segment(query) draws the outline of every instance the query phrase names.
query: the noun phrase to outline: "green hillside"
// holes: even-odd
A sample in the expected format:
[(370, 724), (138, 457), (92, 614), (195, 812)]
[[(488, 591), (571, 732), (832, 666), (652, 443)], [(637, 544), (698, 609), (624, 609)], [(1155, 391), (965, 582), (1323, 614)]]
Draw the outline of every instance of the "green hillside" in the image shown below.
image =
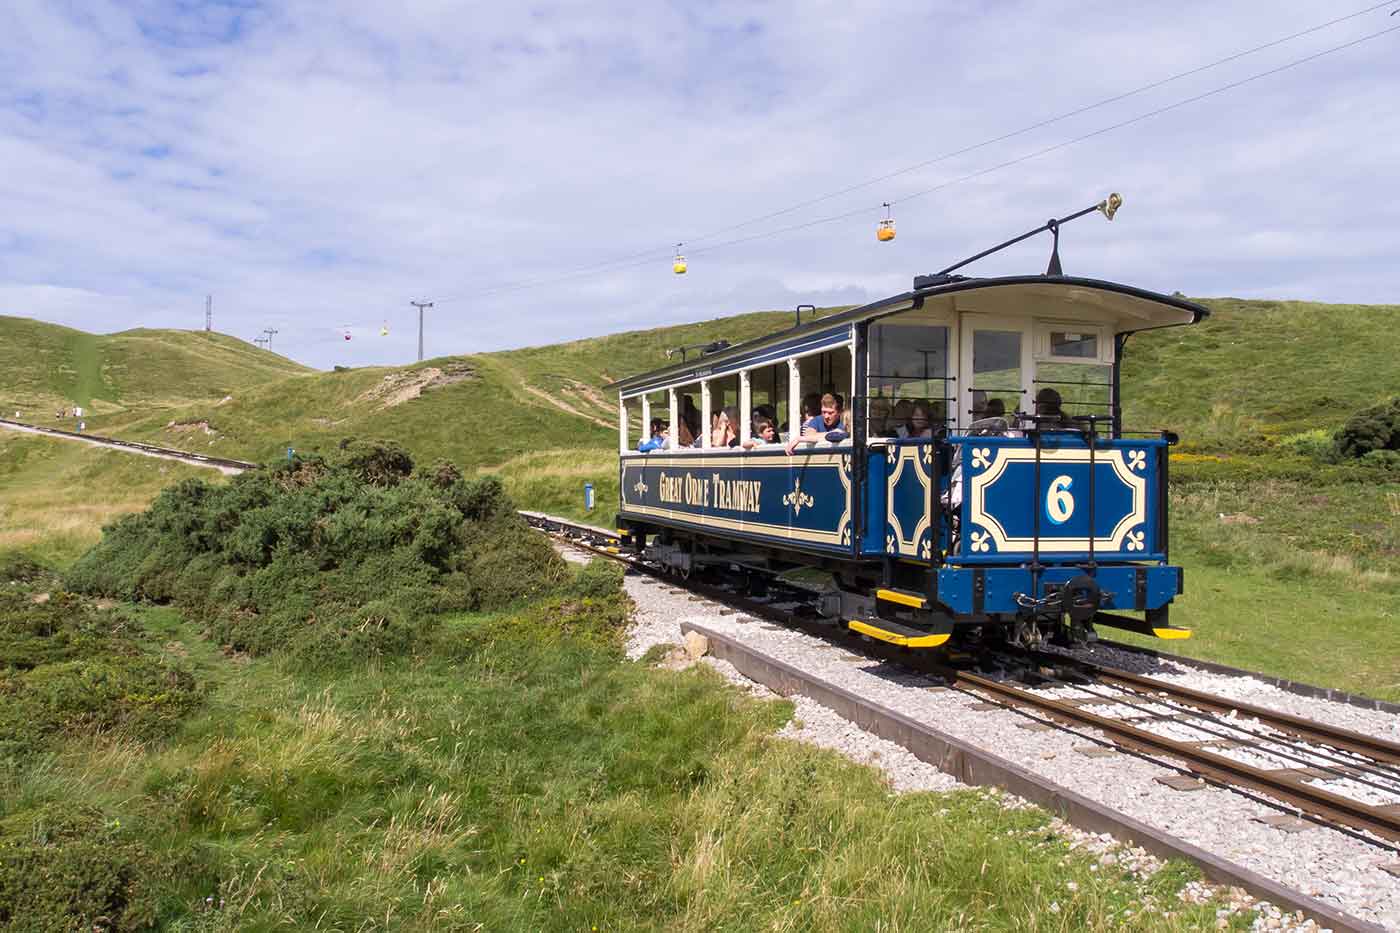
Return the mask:
[(180, 330), (135, 329), (107, 335), (98, 335), (24, 318), (0, 316), (0, 409), (11, 415), (18, 409), (25, 420), (50, 422), (58, 408), (80, 405), (94, 414), (111, 416), (134, 410), (169, 407), (207, 399), (216, 401), (256, 385), (312, 371), (308, 368), (228, 335)]
[[(1400, 688), (1400, 648), (1362, 652), (1345, 647), (1391, 645), (1400, 611), (1400, 471), (1383, 461), (1338, 463), (1328, 455), (1331, 435), (1355, 412), (1400, 387), (1400, 308), (1221, 299), (1206, 301), (1214, 313), (1203, 325), (1139, 334), (1128, 345), (1124, 376), (1126, 420), (1132, 428), (1171, 428), (1183, 442), (1173, 459), (1173, 559), (1192, 569), (1178, 615), (1202, 634), (1186, 648), (1240, 664), (1394, 696)], [(521, 505), (608, 523), (616, 497), (615, 404), (600, 387), (616, 378), (665, 365), (665, 349), (725, 339), (737, 342), (788, 326), (793, 318), (784, 310), (495, 353), (442, 358), (408, 366), (308, 373), (288, 362), (294, 375), (259, 383), (245, 370), (221, 377), (172, 365), (136, 372), (107, 366), (102, 382), (170, 402), (202, 392), (202, 398), (155, 410), (104, 408), (89, 420), (89, 430), (227, 456), (258, 460), (329, 448), (346, 436), (395, 438), (421, 459), (448, 458), (468, 470), (497, 472)], [(1325, 631), (1336, 644), (1321, 661), (1290, 628), (1278, 629), (1284, 604), (1304, 606), (1329, 618)], [(600, 508), (588, 515), (582, 508), (582, 484), (594, 484)], [(12, 368), (31, 384), (64, 368)], [(71, 354), (86, 336), (51, 328)], [(201, 348), (202, 334), (176, 334), (170, 346)], [(165, 335), (135, 332), (95, 341), (165, 340)], [(207, 391), (218, 379), (248, 378), (234, 391)], [(1237, 621), (1220, 629), (1220, 606), (1228, 606)], [(234, 349), (270, 362), (278, 358), (241, 346)], [(13, 377), (0, 377), (0, 398), (13, 390)]]

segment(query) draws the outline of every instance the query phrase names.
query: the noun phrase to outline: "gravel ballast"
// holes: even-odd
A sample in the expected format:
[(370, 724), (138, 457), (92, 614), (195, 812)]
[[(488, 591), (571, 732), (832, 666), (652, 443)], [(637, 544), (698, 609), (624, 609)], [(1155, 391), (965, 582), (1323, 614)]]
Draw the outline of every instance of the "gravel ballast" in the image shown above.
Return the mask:
[[(632, 573), (624, 583), (638, 610), (626, 643), (629, 657), (639, 658), (655, 645), (681, 645), (681, 622), (691, 622), (742, 641), (746, 646), (1001, 756), (1055, 783), (1364, 920), (1400, 930), (1400, 878), (1387, 871), (1400, 857), (1394, 852), (1308, 822), (1278, 820), (1281, 811), (1212, 785), (1189, 791), (1172, 790), (1156, 780), (1179, 772), (1119, 751), (1100, 757), (1087, 757), (1081, 749), (1108, 741), (1093, 730), (1027, 730), (1028, 716), (1006, 709), (984, 709), (980, 699), (955, 690), (929, 691), (924, 677), (868, 658), (860, 658), (809, 635), (739, 614), (722, 614), (716, 603), (695, 601), (689, 593)], [(1111, 649), (1100, 649), (1093, 659), (1198, 689), (1392, 740), (1400, 739), (1395, 715), (1291, 694), (1260, 681), (1191, 669)], [(895, 790), (943, 790), (958, 784), (901, 748), (859, 729), (843, 718), (803, 697), (796, 697), (797, 715), (781, 734), (835, 751), (884, 770)], [(1260, 928), (1292, 927), (1287, 917), (1254, 902)], [(748, 682), (731, 667), (731, 679)]]

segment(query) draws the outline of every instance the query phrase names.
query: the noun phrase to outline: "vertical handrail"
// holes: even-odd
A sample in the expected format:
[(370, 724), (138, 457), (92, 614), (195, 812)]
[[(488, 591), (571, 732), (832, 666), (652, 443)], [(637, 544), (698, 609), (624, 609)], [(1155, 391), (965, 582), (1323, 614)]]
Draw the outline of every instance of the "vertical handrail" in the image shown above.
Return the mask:
[(1032, 432), (1035, 444), (1034, 477), (1032, 490), (1033, 536), (1033, 551), (1031, 567), (1031, 599), (1038, 599), (1040, 590), (1040, 572), (1042, 568), (1039, 560), (1040, 548), (1041, 477), (1042, 447), (1042, 434), (1038, 422)]
[(1087, 435), (1089, 449), (1089, 531), (1088, 535), (1089, 551), (1088, 572), (1093, 577), (1096, 566), (1095, 539), (1096, 535), (1095, 513), (1096, 501), (1096, 460), (1097, 422), (1094, 416), (1090, 415), (1089, 428)]

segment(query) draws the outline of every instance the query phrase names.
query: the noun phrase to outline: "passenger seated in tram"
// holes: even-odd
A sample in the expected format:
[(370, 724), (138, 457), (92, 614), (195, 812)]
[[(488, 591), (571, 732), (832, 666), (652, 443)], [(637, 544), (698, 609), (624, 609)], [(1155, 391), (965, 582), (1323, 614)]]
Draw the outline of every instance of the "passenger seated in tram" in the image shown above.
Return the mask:
[(891, 435), (901, 438), (907, 438), (909, 434), (909, 420), (913, 410), (913, 402), (908, 399), (900, 399), (895, 404), (888, 424)]
[(892, 435), (888, 424), (891, 411), (890, 400), (879, 395), (870, 399), (869, 404), (869, 413), (867, 427), (867, 435), (872, 438), (887, 437)]
[(1039, 390), (1034, 400), (1035, 414), (1034, 425), (1043, 430), (1064, 430), (1070, 426), (1062, 410), (1062, 400), (1058, 391), (1050, 387), (1046, 387)]
[(920, 401), (913, 404), (905, 432), (903, 436), (912, 439), (932, 437), (932, 424), (930, 416), (930, 407), (928, 403)]
[(664, 448), (669, 432), (667, 422), (660, 418), (652, 418), (650, 424), (650, 437), (639, 442), (637, 451), (645, 453)]
[(712, 415), (711, 438), (711, 447), (716, 448), (738, 447), (738, 438), (736, 426), (737, 414), (733, 407), (727, 407)]
[(753, 420), (750, 440), (743, 442), (743, 449), (748, 450), (769, 445), (779, 444), (778, 434), (772, 418), (760, 415)]
[(820, 413), (803, 424), (801, 434), (788, 441), (785, 450), (791, 455), (799, 444), (816, 444), (823, 441), (839, 444), (850, 436), (843, 426), (841, 405), (836, 396), (829, 393), (820, 397)]

